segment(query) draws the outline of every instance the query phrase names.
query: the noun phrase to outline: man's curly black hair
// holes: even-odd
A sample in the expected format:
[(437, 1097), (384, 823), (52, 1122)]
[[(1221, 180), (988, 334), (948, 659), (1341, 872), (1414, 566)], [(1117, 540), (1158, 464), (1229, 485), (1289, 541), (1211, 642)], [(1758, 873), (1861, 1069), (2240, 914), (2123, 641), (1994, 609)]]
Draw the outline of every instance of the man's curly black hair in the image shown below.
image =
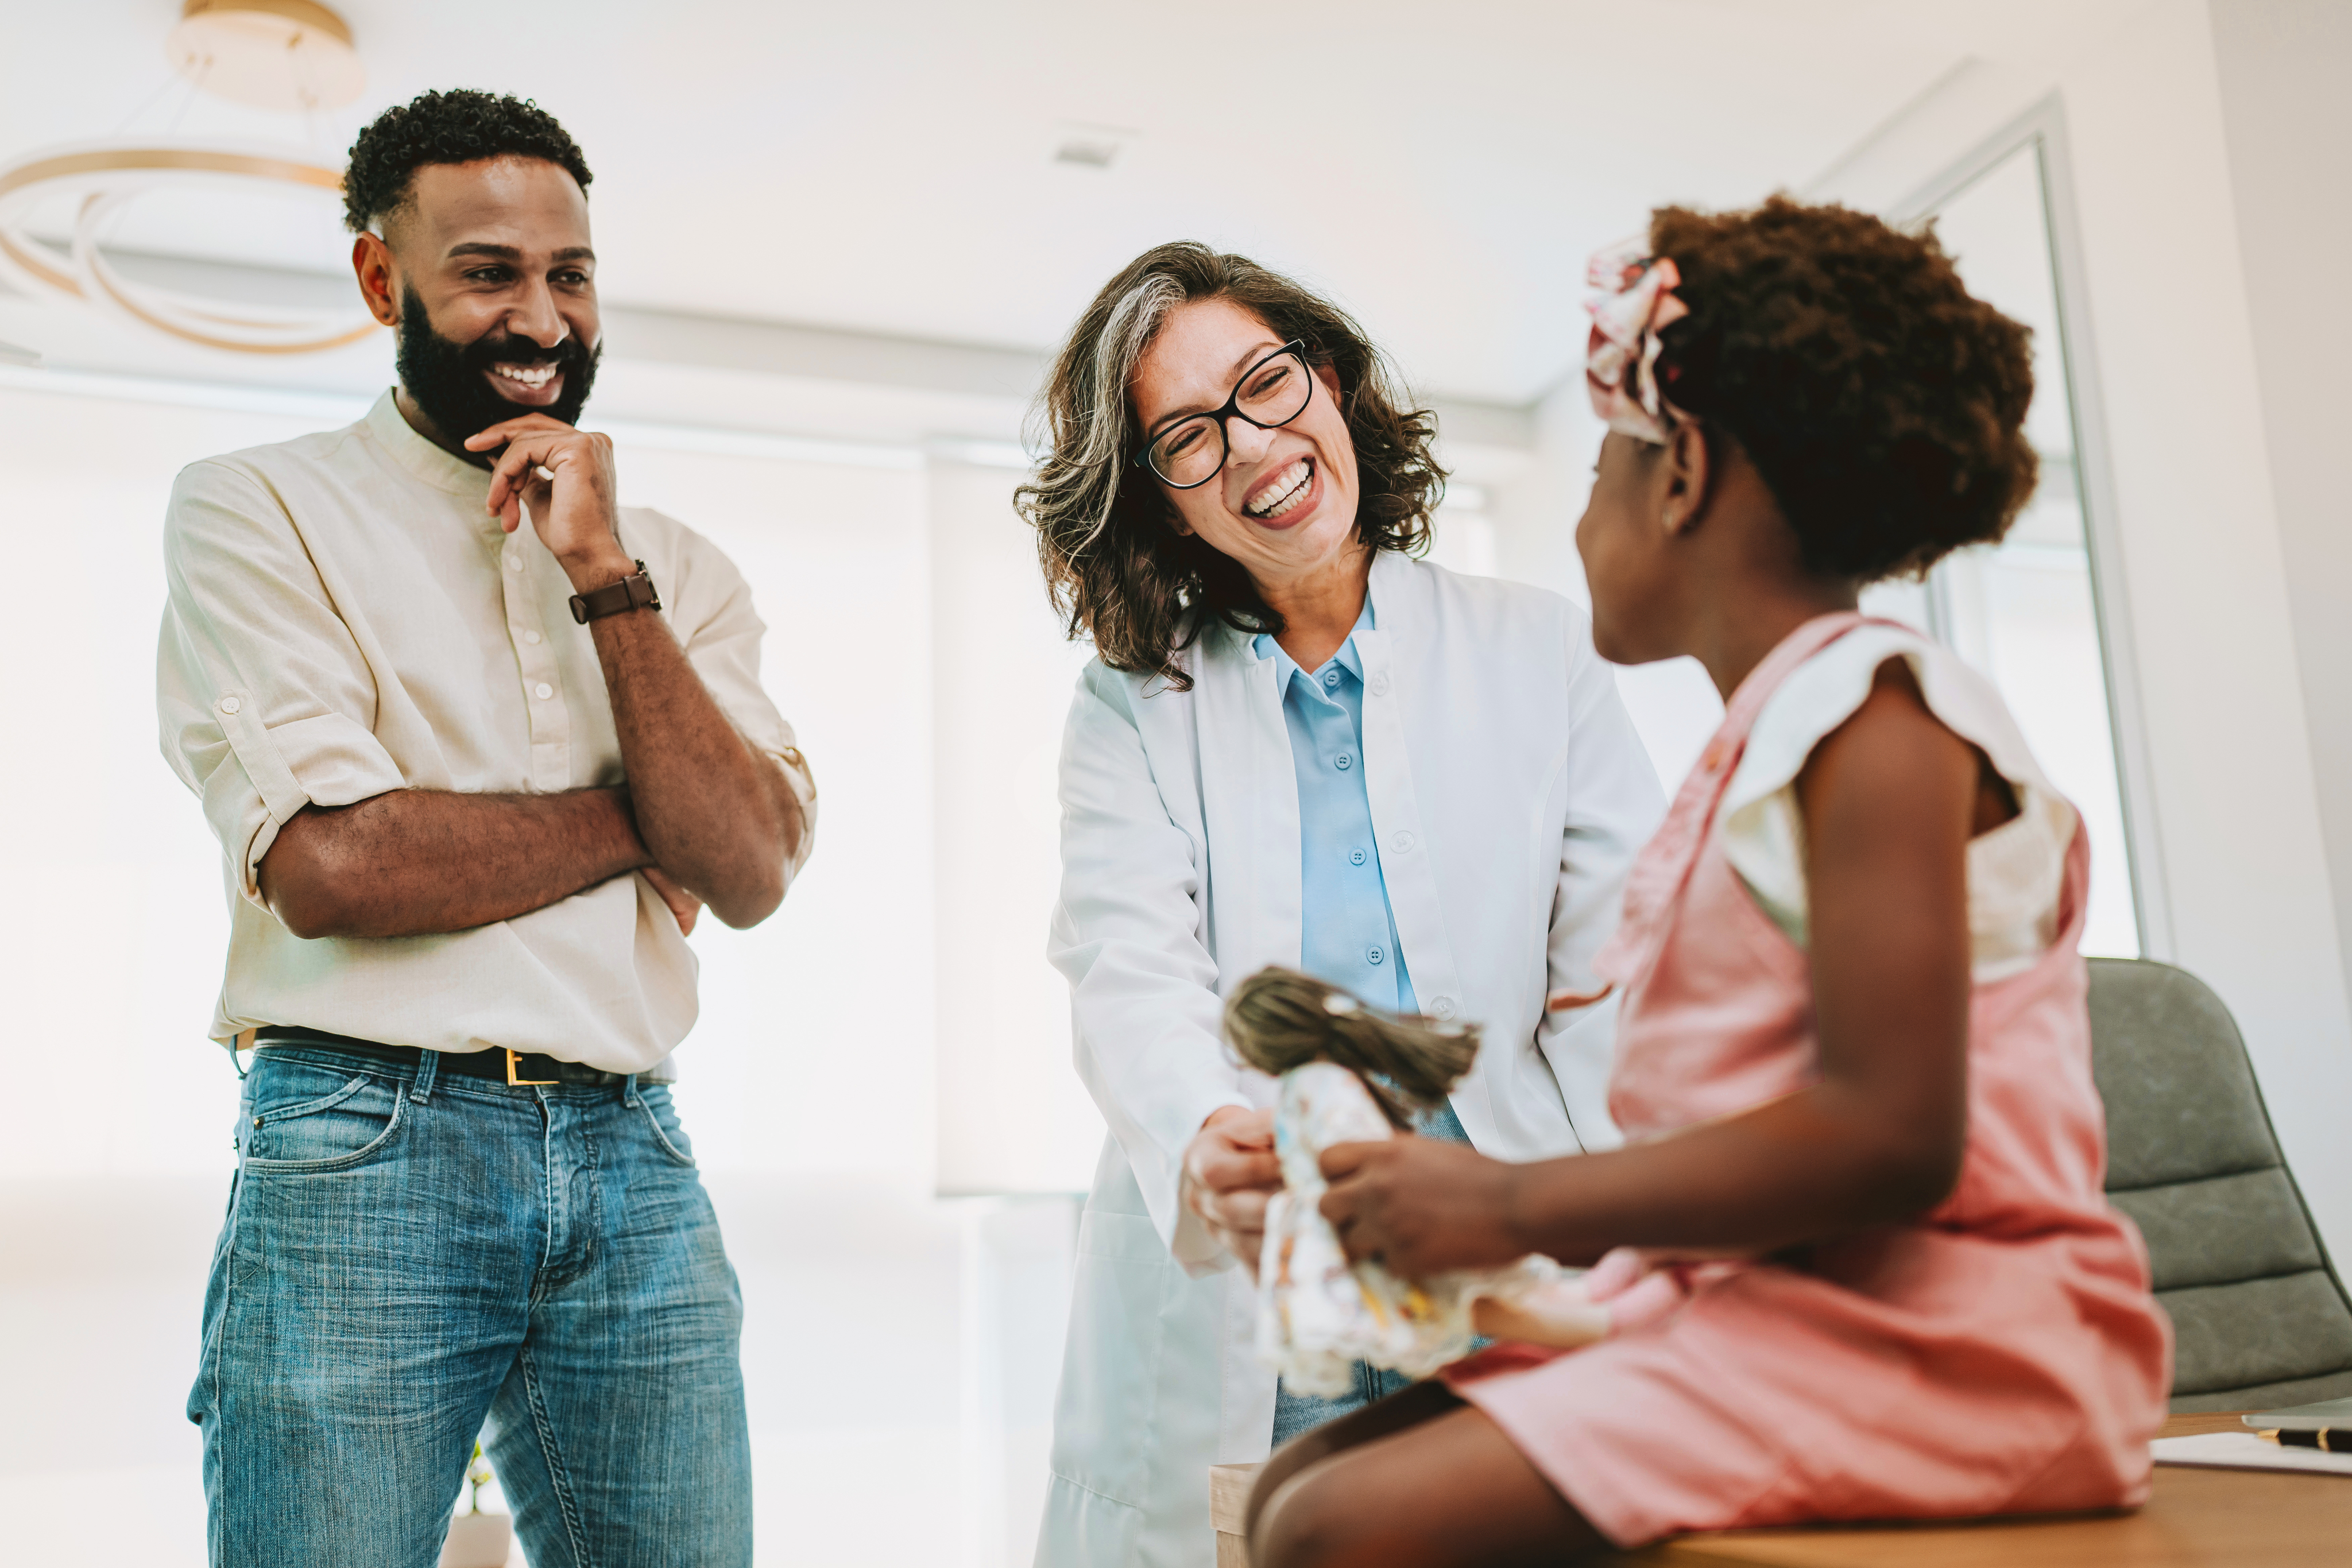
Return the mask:
[(1653, 213), (1652, 253), (1675, 262), (1689, 315), (1661, 331), (1660, 389), (1672, 404), (1737, 438), (1793, 527), (1808, 570), (1865, 581), (1925, 569), (1956, 548), (2000, 539), (2034, 488), (2038, 462), (2021, 430), (2033, 386), (2030, 330), (1969, 294), (1931, 232), (1906, 235), (1873, 216), (1834, 205), (1810, 206), (1777, 195), (1754, 210), (1712, 215), (1672, 205)]
[(461, 163), (508, 155), (541, 159), (564, 168), (584, 191), (593, 178), (579, 148), (557, 120), (531, 101), (468, 89), (425, 92), (408, 104), (387, 110), (360, 133), (352, 147), (343, 188), (347, 228), (359, 234), (411, 200), (415, 172), (424, 165)]

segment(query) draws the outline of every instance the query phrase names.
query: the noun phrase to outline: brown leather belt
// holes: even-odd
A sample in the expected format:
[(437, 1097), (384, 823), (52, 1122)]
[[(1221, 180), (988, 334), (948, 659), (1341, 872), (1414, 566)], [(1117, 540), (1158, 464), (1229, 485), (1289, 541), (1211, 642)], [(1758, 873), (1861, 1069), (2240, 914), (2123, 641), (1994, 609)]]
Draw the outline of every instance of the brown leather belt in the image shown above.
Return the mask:
[[(626, 1076), (547, 1056), (494, 1048), (472, 1052), (438, 1052), (437, 1072), (499, 1082), (513, 1086), (570, 1085), (609, 1086), (621, 1084)], [(301, 1027), (272, 1025), (252, 1031), (256, 1046), (289, 1046), (308, 1044), (369, 1056), (414, 1068), (421, 1061), (423, 1048), (390, 1045)]]

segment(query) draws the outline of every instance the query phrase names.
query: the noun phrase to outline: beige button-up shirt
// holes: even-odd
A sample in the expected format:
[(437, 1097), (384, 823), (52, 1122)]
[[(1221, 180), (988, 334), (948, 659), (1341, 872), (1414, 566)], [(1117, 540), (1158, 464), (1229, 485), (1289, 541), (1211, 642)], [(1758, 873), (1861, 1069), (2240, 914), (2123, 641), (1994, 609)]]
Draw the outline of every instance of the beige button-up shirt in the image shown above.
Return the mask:
[[(261, 902), (256, 871), (283, 824), (303, 806), (340, 807), (402, 788), (466, 792), (552, 791), (623, 782), (622, 756), (591, 632), (571, 619), (567, 577), (528, 524), (509, 537), (484, 508), (489, 476), (415, 434), (388, 393), (351, 427), (199, 462), (178, 476), (166, 524), (167, 603), (158, 653), (158, 706), (164, 758), (200, 800), (224, 852), (232, 927), (225, 980), (211, 1035), (225, 1043), (256, 1025), (299, 1025), (383, 1042), (463, 1052), (500, 1047), (656, 1076), (697, 1018), (697, 961), (667, 908), (641, 875), (621, 876), (511, 920), (440, 936), (302, 940)], [(646, 564), (671, 628), (713, 698), (753, 747), (779, 760), (808, 814), (793, 873), (813, 840), (814, 789), (788, 727), (758, 684), (761, 622), (743, 578), (717, 547), (658, 511), (622, 508), (621, 544)]]

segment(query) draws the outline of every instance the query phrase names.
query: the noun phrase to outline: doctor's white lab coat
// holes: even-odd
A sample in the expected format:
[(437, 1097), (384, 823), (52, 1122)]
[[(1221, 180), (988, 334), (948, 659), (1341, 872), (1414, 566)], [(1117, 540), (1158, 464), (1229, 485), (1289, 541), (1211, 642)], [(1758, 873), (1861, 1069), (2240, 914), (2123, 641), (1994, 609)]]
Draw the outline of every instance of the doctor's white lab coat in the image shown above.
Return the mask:
[[(1207, 1491), (1211, 1465), (1263, 1459), (1269, 1452), (1276, 1379), (1253, 1354), (1254, 1281), (1177, 1200), (1181, 1154), (1216, 1108), (1271, 1104), (1274, 1081), (1235, 1064), (1218, 1033), (1223, 995), (1263, 966), (1301, 959), (1301, 872), (1297, 790), (1274, 659), (1256, 657), (1251, 638), (1216, 625), (1190, 650), (1191, 692), (1089, 664), (1066, 725), (1061, 764), (1063, 881), (1049, 951), (1072, 987), (1076, 1066), (1110, 1127), (1082, 1225), (1038, 1568), (1208, 1568), (1215, 1556)], [(1381, 553), (1370, 575), (1376, 628), (1356, 633), (1363, 665), (1362, 759), (1381, 864), (1406, 965), (1425, 1011), (1483, 1025), (1485, 1047), (1451, 1102), (1476, 1148), (1515, 1161), (1615, 1145), (1605, 1099), (1614, 1004), (1557, 1019), (1542, 1011), (1548, 988), (1591, 987), (1591, 960), (1616, 921), (1626, 867), (1664, 811), (1660, 786), (1579, 609), (1559, 595)]]

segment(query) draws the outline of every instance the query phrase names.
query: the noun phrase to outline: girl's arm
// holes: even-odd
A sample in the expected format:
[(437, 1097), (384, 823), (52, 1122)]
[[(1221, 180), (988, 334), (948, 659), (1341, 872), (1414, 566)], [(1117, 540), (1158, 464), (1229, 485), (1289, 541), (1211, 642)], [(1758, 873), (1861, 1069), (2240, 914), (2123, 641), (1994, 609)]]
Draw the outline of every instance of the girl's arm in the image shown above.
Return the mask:
[(1957, 1180), (1965, 1137), (1967, 1027), (1970, 983), (1965, 857), (1969, 839), (2015, 810), (1984, 782), (1979, 755), (1929, 715), (1906, 664), (1884, 665), (1864, 706), (1818, 747), (1796, 784), (1807, 831), (1811, 962), (1818, 1023), (1820, 1082), (1739, 1116), (1624, 1150), (1514, 1166), (1447, 1144), (1412, 1138), (1333, 1148), (1321, 1162), (1333, 1185), (1322, 1205), (1352, 1257), (1380, 1256), (1390, 1269), (1412, 1278), (1452, 1268), (1497, 1265), (1530, 1251), (1586, 1264), (1614, 1246), (1767, 1250), (1917, 1215), (1944, 1198)]

